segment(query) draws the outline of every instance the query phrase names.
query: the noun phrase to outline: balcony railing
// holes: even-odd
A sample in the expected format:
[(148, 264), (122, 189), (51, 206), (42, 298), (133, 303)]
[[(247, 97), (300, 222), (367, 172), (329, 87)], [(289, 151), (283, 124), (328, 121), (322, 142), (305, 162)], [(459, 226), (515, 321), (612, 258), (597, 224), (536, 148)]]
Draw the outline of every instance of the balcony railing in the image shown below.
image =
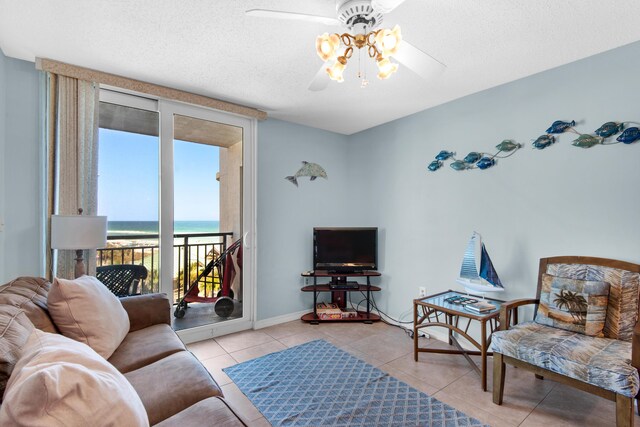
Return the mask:
[[(174, 235), (174, 266), (173, 283), (174, 301), (180, 299), (210, 261), (220, 255), (232, 241), (233, 232), (223, 232), (221, 233), (183, 233)], [(159, 234), (128, 234), (124, 235), (109, 235), (107, 247), (97, 250), (97, 266), (121, 264), (132, 264), (143, 265), (147, 268), (148, 276), (141, 290), (142, 293), (159, 292)], [(198, 284), (200, 291), (200, 296), (209, 297), (215, 296), (220, 284), (215, 269), (212, 274), (200, 279)]]

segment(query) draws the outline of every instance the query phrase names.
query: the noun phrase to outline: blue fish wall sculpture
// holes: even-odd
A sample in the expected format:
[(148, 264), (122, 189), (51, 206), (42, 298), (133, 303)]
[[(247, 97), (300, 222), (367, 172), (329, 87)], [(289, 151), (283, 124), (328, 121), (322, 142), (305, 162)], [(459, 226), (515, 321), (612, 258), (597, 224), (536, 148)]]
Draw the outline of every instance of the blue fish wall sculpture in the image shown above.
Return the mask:
[(439, 160), (434, 160), (429, 164), (427, 168), (431, 171), (434, 172), (438, 170), (442, 165), (442, 162), (438, 161)]
[(620, 132), (624, 129), (624, 124), (615, 122), (606, 122), (595, 131), (596, 135), (601, 137), (606, 138), (610, 137)]
[(630, 144), (634, 142), (639, 139), (640, 139), (640, 129), (637, 127), (630, 127), (625, 130), (616, 140), (620, 142), (622, 142), (626, 144)]
[(575, 120), (568, 122), (558, 120), (558, 121), (553, 122), (552, 125), (545, 131), (549, 134), (557, 134), (565, 132), (568, 129), (576, 125)]
[(435, 159), (438, 160), (443, 161), (448, 159), (452, 157), (455, 153), (444, 150), (442, 150), (436, 155)]
[(543, 149), (549, 146), (555, 142), (555, 137), (551, 135), (545, 134), (546, 135), (542, 135), (535, 140), (532, 144), (534, 148), (539, 149)]
[(477, 167), (482, 170), (489, 168), (495, 165), (495, 160), (492, 158), (486, 157), (482, 157), (476, 164)]

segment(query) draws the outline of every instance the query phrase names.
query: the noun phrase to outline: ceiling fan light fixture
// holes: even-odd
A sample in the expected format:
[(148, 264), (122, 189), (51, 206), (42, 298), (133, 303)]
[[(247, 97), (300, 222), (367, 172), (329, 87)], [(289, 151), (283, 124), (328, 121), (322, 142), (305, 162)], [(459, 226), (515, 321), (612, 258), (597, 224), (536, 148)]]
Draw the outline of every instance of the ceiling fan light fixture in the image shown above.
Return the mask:
[(344, 82), (343, 74), (345, 67), (346, 69), (347, 59), (343, 56), (339, 56), (336, 61), (331, 67), (326, 68), (326, 71), (330, 78), (331, 79), (338, 82)]
[(402, 41), (401, 29), (397, 24), (392, 30), (386, 29), (382, 29), (377, 32), (375, 38), (375, 43), (378, 50), (382, 56), (386, 58), (396, 54)]
[(398, 68), (398, 64), (393, 63), (387, 58), (379, 57), (377, 61), (379, 72), (377, 75), (378, 79), (384, 80), (391, 76), (392, 74), (396, 72)]
[(316, 51), (319, 57), (325, 62), (332, 59), (336, 58), (338, 49), (340, 45), (340, 37), (336, 34), (331, 34), (325, 33), (317, 37), (316, 42)]

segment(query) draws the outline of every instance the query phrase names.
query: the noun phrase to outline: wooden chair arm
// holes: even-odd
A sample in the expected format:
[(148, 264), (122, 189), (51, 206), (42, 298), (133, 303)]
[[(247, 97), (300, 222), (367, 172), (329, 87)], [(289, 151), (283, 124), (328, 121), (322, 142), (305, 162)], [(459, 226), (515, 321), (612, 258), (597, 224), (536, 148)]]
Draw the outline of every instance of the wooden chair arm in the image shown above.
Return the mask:
[[(535, 304), (539, 304), (539, 299), (516, 299), (518, 300), (513, 300), (502, 303), (500, 311), (500, 323), (499, 330), (507, 330), (509, 326), (512, 314), (512, 312), (519, 307), (524, 305)], [(640, 353), (639, 358), (640, 360)]]
[(636, 367), (636, 368), (640, 369), (640, 321), (638, 321), (635, 326), (633, 331), (632, 344), (632, 353), (631, 362), (632, 366)]

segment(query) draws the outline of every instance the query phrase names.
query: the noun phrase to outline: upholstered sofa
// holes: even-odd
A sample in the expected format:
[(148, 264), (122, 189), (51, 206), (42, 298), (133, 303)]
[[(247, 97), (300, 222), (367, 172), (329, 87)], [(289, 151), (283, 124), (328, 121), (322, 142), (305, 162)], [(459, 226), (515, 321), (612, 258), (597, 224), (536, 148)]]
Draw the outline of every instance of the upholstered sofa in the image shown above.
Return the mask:
[[(540, 379), (549, 378), (616, 402), (616, 426), (621, 427), (633, 426), (633, 400), (639, 396), (640, 384), (640, 318), (639, 313), (640, 265), (622, 261), (591, 257), (563, 256), (540, 259), (537, 298), (511, 301), (502, 305), (500, 316), (500, 331), (493, 332), (491, 345), (494, 357), (493, 402), (499, 405), (503, 402), (505, 375), (505, 363), (531, 371)], [(536, 311), (535, 320), (511, 326), (518, 308), (529, 304), (535, 305)]]
[[(224, 399), (222, 391), (206, 369), (186, 348), (171, 327), (170, 305), (166, 296), (159, 294), (152, 294), (121, 298), (121, 303), (129, 318), (129, 332), (112, 355), (108, 358), (108, 362), (119, 371), (133, 388), (142, 402), (150, 425), (167, 426), (205, 425), (228, 426), (241, 426), (246, 425)], [(48, 333), (59, 334), (47, 308), (47, 296), (52, 284), (41, 278), (22, 277), (0, 287), (0, 395), (6, 398), (5, 389), (14, 369), (22, 357), (22, 349), (35, 328)], [(30, 395), (31, 399), (39, 399), (39, 395)], [(97, 406), (100, 401), (90, 403)], [(60, 425), (67, 424), (62, 419)]]

